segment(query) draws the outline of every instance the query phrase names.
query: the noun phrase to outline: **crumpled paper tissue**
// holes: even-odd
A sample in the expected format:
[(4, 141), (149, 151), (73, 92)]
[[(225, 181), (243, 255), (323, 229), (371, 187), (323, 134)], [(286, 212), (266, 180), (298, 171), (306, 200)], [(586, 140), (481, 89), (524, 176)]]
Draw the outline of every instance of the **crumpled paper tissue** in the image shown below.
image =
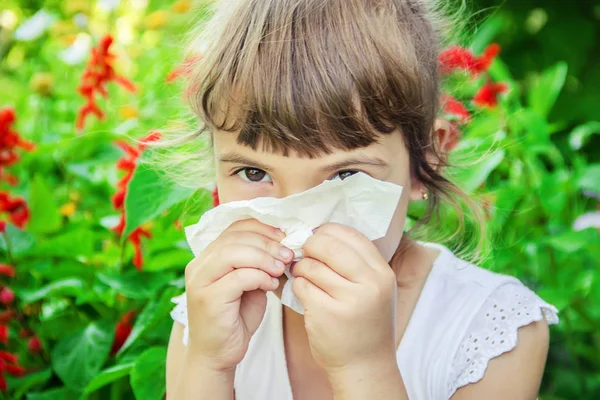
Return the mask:
[[(402, 186), (375, 179), (364, 173), (358, 173), (341, 180), (329, 180), (308, 190), (282, 198), (262, 197), (249, 200), (236, 201), (222, 204), (206, 212), (200, 219), (198, 223), (185, 228), (186, 239), (196, 257), (226, 229), (235, 221), (254, 218), (265, 224), (281, 229), (287, 236), (280, 242), (295, 253), (294, 262), (303, 257), (302, 248), (308, 238), (313, 234), (313, 230), (328, 222), (340, 223), (358, 230), (371, 240), (381, 238), (386, 234), (402, 193)], [(304, 314), (304, 309), (298, 298), (293, 294), (292, 287), (293, 277), (289, 272), (289, 265), (284, 269), (288, 280), (282, 289), (281, 302), (300, 314)]]

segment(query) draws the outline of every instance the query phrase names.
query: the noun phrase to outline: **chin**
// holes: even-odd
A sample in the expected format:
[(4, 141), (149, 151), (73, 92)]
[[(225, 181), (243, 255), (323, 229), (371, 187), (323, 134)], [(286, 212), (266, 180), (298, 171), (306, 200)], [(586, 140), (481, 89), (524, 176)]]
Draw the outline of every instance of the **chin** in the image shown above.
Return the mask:
[(383, 238), (375, 240), (373, 243), (375, 244), (380, 253), (386, 261), (387, 263), (391, 263), (390, 262), (397, 250), (400, 244), (402, 237), (402, 231), (399, 235), (387, 236)]

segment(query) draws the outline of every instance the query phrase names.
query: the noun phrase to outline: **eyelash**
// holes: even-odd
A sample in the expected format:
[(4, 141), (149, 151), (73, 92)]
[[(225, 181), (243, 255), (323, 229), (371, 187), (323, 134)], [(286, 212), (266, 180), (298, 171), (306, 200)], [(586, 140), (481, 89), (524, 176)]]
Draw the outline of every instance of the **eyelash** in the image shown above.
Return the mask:
[[(240, 172), (248, 170), (254, 170), (259, 171), (265, 173), (266, 176), (270, 176), (265, 171), (258, 168), (250, 167), (241, 167), (243, 168), (239, 168), (232, 173), (232, 176), (241, 174), (240, 173)], [(343, 170), (339, 171), (331, 177), (329, 179), (330, 181), (334, 177), (340, 174), (351, 172), (352, 173), (350, 176), (360, 172), (362, 172), (363, 171), (355, 170)], [(263, 183), (263, 181), (251, 181), (250, 179), (246, 179), (240, 176), (241, 179), (247, 182), (258, 183)], [(271, 182), (269, 181), (264, 181), (267, 182)]]

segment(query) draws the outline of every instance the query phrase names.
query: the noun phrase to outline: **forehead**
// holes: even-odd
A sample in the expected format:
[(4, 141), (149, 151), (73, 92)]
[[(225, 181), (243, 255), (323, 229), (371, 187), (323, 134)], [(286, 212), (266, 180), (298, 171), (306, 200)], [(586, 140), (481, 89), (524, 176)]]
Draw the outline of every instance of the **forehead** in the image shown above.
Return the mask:
[(247, 157), (254, 157), (257, 161), (264, 160), (276, 161), (291, 160), (302, 160), (316, 165), (339, 161), (349, 157), (362, 155), (372, 157), (377, 157), (385, 161), (390, 164), (397, 160), (407, 158), (407, 152), (403, 137), (399, 131), (383, 135), (378, 135), (377, 140), (369, 145), (350, 150), (339, 149), (331, 148), (312, 157), (293, 150), (284, 151), (281, 149), (271, 149), (259, 140), (258, 144), (255, 149), (248, 145), (239, 142), (235, 132), (217, 131), (212, 134), (214, 149), (216, 159), (225, 154), (230, 154), (234, 153)]

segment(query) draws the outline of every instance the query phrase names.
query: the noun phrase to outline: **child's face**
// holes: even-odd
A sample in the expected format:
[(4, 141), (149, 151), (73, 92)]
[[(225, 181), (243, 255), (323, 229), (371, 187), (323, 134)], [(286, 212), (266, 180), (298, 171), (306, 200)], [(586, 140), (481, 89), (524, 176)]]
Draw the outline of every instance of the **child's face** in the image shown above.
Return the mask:
[(307, 190), (329, 179), (344, 178), (358, 171), (363, 172), (377, 179), (394, 183), (403, 186), (403, 192), (386, 237), (374, 241), (380, 251), (389, 263), (397, 248), (402, 236), (409, 201), (420, 199), (422, 185), (410, 177), (408, 153), (401, 135), (398, 131), (388, 135), (381, 135), (379, 142), (366, 147), (350, 151), (336, 150), (332, 153), (318, 158), (302, 158), (291, 151), (288, 156), (256, 150), (236, 143), (236, 133), (218, 132), (213, 136), (219, 198), (222, 203), (239, 200), (247, 200), (259, 197), (272, 197), (281, 198)]

